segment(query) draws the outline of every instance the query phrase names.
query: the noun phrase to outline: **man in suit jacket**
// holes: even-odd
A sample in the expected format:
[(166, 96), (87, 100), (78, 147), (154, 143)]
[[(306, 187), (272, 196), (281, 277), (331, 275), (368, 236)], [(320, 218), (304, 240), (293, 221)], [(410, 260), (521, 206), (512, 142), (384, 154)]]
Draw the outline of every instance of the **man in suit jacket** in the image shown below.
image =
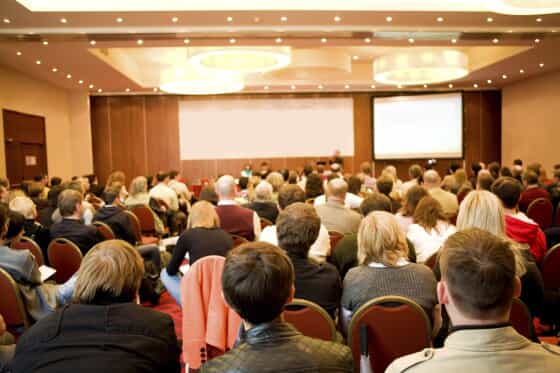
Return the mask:
[(132, 245), (136, 245), (136, 238), (131, 219), (123, 210), (120, 206), (120, 200), (119, 200), (121, 188), (119, 187), (109, 187), (104, 191), (102, 195), (105, 205), (98, 210), (93, 217), (93, 221), (99, 221), (108, 225), (112, 230), (115, 235), (115, 238), (121, 239), (128, 242)]
[(84, 256), (94, 245), (104, 239), (95, 227), (85, 225), (81, 222), (82, 210), (82, 196), (78, 191), (71, 189), (67, 189), (60, 194), (58, 202), (58, 207), (63, 220), (52, 225), (50, 229), (51, 239), (61, 238), (65, 238), (76, 244), (80, 249)]
[(330, 180), (327, 186), (327, 204), (316, 206), (317, 212), (321, 219), (322, 223), (330, 231), (336, 231), (345, 234), (357, 233), (361, 218), (360, 214), (345, 207), (345, 201), (348, 185), (343, 179), (337, 178)]

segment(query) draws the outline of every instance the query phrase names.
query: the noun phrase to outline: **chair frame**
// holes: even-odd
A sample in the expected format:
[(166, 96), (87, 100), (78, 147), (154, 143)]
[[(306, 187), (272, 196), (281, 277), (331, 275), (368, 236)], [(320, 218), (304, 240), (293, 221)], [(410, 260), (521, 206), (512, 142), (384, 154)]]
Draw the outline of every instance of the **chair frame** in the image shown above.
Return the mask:
[[(512, 309), (514, 303), (516, 304), (523, 309), (523, 311), (526, 315), (528, 319), (527, 321), (528, 321), (527, 329), (529, 336), (525, 337), (530, 338), (536, 334), (534, 330), (534, 326), (532, 321), (532, 317), (529, 309), (525, 303), (521, 300), (518, 298), (513, 298), (512, 303)], [(511, 320), (511, 315), (510, 318)]]
[(552, 207), (550, 219), (550, 225), (549, 225), (545, 227), (540, 226), (540, 223), (536, 222), (542, 230), (544, 230), (554, 225), (554, 217), (555, 219), (554, 212), (554, 207), (551, 202), (551, 201), (546, 198), (537, 198), (530, 203), (527, 208), (527, 216), (528, 216), (532, 219), (530, 215), (530, 211), (532, 207), (538, 204), (543, 202), (547, 203)]
[[(544, 273), (545, 265), (549, 257), (556, 251), (560, 251), (560, 243), (555, 245), (552, 248), (548, 249), (541, 263), (540, 269), (543, 276), (543, 280), (545, 289), (549, 289), (547, 286), (546, 282), (544, 282), (545, 278), (544, 277)], [(550, 289), (552, 290), (560, 290), (560, 289)]]
[(105, 240), (115, 239), (116, 237), (112, 229), (109, 225), (105, 223), (100, 221), (97, 221), (92, 224), (97, 227), (101, 234), (104, 236), (99, 229), (99, 227), (102, 227), (108, 231), (112, 236), (113, 237), (109, 238), (105, 237)]
[(128, 210), (123, 210), (123, 212), (129, 216), (133, 225), (134, 231), (136, 237), (137, 244), (142, 244), (142, 236), (141, 225), (139, 220), (137, 216), (132, 212)]
[[(233, 248), (249, 242), (251, 242), (244, 237), (239, 235), (234, 234), (230, 234), (234, 242), (234, 244)], [(242, 242), (236, 245), (235, 242), (236, 239), (240, 239)]]
[[(304, 299), (298, 298), (294, 298), (290, 304), (286, 305), (284, 312), (290, 312), (286, 307), (295, 306), (299, 306), (313, 309), (316, 312), (320, 314), (322, 318), (328, 322), (331, 336), (331, 341), (337, 341), (337, 335), (336, 326), (332, 318), (322, 307), (315, 303)], [(297, 311), (291, 311), (296, 313)]]
[[(21, 316), (23, 323), (24, 329), (28, 329), (31, 325), (31, 323), (25, 307), (21, 296), (19, 288), (17, 284), (10, 274), (6, 271), (0, 267), (0, 275), (6, 277), (10, 283), (15, 295), (16, 299), (17, 307)], [(6, 323), (8, 330), (10, 326)]]
[[(82, 261), (83, 259), (83, 255), (80, 249), (76, 244), (69, 240), (65, 238), (57, 238), (52, 240), (49, 244), (47, 251), (50, 265), (54, 268), (58, 271), (59, 269), (55, 267), (54, 267), (53, 262), (51, 258), (51, 248), (53, 244), (55, 242), (67, 244), (75, 250), (79, 255)], [(56, 272), (55, 274), (55, 279), (56, 277)]]
[[(149, 206), (143, 205), (144, 204), (140, 204), (132, 206), (128, 207), (128, 211), (129, 211), (135, 215), (138, 219), (141, 235), (144, 235), (144, 233), (148, 233), (147, 236), (158, 236), (155, 227), (155, 220), (154, 213)], [(153, 228), (148, 232), (146, 232), (142, 231), (142, 222), (140, 218), (134, 211), (138, 209), (148, 209), (152, 218), (152, 222)]]
[[(26, 242), (30, 244), (34, 247), (35, 251), (31, 250), (31, 252), (35, 258), (36, 262), (37, 262), (38, 266), (44, 265), (45, 263), (45, 259), (42, 250), (38, 244), (32, 239), (28, 237), (24, 236), (23, 236), (19, 239), (20, 243), (21, 241)], [(12, 247), (12, 249), (15, 249), (15, 248)]]

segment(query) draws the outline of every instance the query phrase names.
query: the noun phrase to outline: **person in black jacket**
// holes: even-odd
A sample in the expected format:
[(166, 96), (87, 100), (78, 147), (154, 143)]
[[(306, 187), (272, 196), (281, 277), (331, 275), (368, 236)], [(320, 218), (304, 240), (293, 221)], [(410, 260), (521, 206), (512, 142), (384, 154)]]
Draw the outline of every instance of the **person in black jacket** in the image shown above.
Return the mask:
[(137, 305), (138, 293), (144, 270), (142, 259), (134, 248), (122, 240), (109, 240), (98, 245), (85, 255), (77, 275), (76, 285), (71, 304), (39, 321), (19, 339), (11, 368), (14, 373), (34, 372), (51, 373), (93, 373), (106, 372), (117, 373), (180, 372), (179, 349), (172, 319), (168, 315)]
[(120, 203), (120, 187), (108, 187), (103, 193), (102, 195), (105, 205), (96, 212), (93, 218), (93, 222), (99, 221), (108, 225), (112, 230), (115, 235), (115, 238), (124, 240), (132, 245), (136, 245), (136, 238), (131, 219), (123, 210)]

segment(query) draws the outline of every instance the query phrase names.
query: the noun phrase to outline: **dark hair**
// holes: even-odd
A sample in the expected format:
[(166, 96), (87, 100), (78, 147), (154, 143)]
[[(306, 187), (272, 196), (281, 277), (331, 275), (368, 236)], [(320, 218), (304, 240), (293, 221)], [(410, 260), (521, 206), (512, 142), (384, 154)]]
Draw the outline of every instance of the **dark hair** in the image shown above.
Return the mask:
[(491, 162), (488, 166), (488, 170), (494, 179), (497, 179), (500, 175), (500, 164), (497, 162)]
[(313, 206), (300, 202), (296, 202), (285, 208), (277, 217), (276, 224), (278, 243), (281, 248), (289, 253), (292, 253), (299, 257), (307, 258), (310, 247), (317, 239), (321, 225), (321, 221)]
[(117, 197), (118, 199), (121, 189), (120, 187), (113, 186), (112, 186), (105, 188), (105, 189), (102, 195), (102, 198), (105, 204), (110, 205), (114, 202)]
[(482, 169), (482, 165), (481, 167), (480, 163), (474, 163), (471, 165), (471, 169), (473, 172), (474, 176), (478, 176), (479, 171)]
[(391, 193), (393, 186), (393, 181), (392, 179), (388, 177), (382, 176), (377, 181), (377, 188), (379, 192), (387, 196)]
[(66, 190), (68, 189), (76, 191), (82, 195), (83, 195), (83, 187), (81, 182), (79, 181), (72, 181), (68, 182), (63, 185), (63, 189)]
[(515, 258), (509, 242), (481, 229), (473, 228), (454, 233), (444, 244), (440, 254), (440, 264), (442, 277), (455, 304), (461, 312), (470, 317), (485, 320), (489, 320), (502, 316), (507, 313), (510, 308), (514, 292), (514, 281), (516, 274)]
[(539, 163), (532, 163), (527, 166), (527, 171), (531, 171), (535, 173), (537, 175), (537, 179), (540, 175), (542, 165)]
[(359, 177), (355, 176), (350, 176), (352, 177), (349, 177), (347, 182), (348, 184), (348, 193), (351, 193), (357, 195), (360, 193), (362, 185), (362, 181)]
[(278, 204), (281, 209), (284, 209), (290, 205), (297, 202), (305, 202), (305, 194), (303, 190), (298, 185), (288, 184), (281, 187), (278, 194)]
[(179, 176), (179, 172), (175, 170), (172, 170), (168, 172), (168, 175), (170, 179), (174, 179), (178, 174)]
[(451, 175), (455, 173), (461, 166), (460, 164), (456, 162), (452, 162), (449, 167), (449, 170)]
[(429, 195), (426, 189), (420, 186), (413, 185), (415, 186), (410, 187), (407, 192), (404, 199), (404, 203), (402, 207), (400, 212), (401, 212), (403, 216), (409, 216), (409, 217), (413, 216), (417, 206), (420, 200), (424, 197)]
[(555, 168), (553, 175), (556, 178), (560, 179), (560, 168), (556, 169)]
[(76, 209), (76, 205), (82, 203), (82, 195), (77, 191), (73, 189), (66, 189), (59, 194), (58, 201), (58, 206), (60, 214), (64, 217), (70, 216), (74, 213)]
[[(87, 178), (90, 185), (94, 185), (97, 177), (95, 174), (87, 174), (82, 177)], [(51, 183), (52, 185), (52, 182)]]
[(57, 186), (61, 184), (62, 184), (62, 179), (59, 177), (52, 177), (50, 183), (51, 187)]
[(156, 178), (158, 182), (162, 182), (163, 181), (170, 176), (169, 175), (169, 174), (165, 172), (159, 172), (156, 174)]
[(502, 202), (505, 208), (509, 209), (513, 209), (518, 205), (519, 199), (522, 191), (522, 187), (521, 183), (517, 180), (511, 177), (501, 177), (492, 184), (491, 190)]
[(288, 181), (287, 179), (288, 184), (297, 184), (298, 180), (298, 175), (296, 171), (290, 171), (289, 174)]
[(8, 214), (9, 216), (9, 223), (7, 231), (5, 237), (8, 241), (14, 238), (22, 232), (24, 228), (25, 218), (21, 213), (10, 210)]
[(323, 194), (324, 194), (323, 179), (318, 175), (312, 172), (307, 178), (305, 188), (305, 198), (314, 198)]
[(511, 177), (513, 176), (510, 168), (505, 166), (500, 169), (500, 176), (506, 176)]
[(379, 193), (375, 193), (370, 196), (364, 199), (360, 205), (360, 210), (363, 216), (367, 216), (370, 212), (375, 211), (385, 211), (391, 213), (392, 211), (392, 204), (390, 199), (386, 195)]
[(238, 181), (238, 183), (239, 187), (243, 190), (247, 189), (249, 181), (249, 178), (247, 177), (240, 177)]
[(523, 161), (520, 159), (515, 159), (513, 162), (514, 165), (523, 166)]
[(477, 186), (478, 184), (480, 190), (492, 191), (491, 190), (492, 184), (493, 184), (495, 180), (493, 176), (487, 173), (480, 173), (477, 177)]
[(284, 182), (287, 182), (289, 178), (289, 170), (284, 168), (284, 169), (279, 170), (278, 172), (282, 175)]
[(10, 184), (8, 179), (6, 178), (0, 178), (0, 186), (2, 186), (6, 188), (6, 190), (9, 186), (9, 184)]
[(538, 174), (533, 171), (528, 169), (523, 175), (523, 180), (529, 185), (535, 185), (539, 183), (539, 178)]
[(252, 324), (256, 325), (272, 321), (279, 317), (283, 310), (285, 305), (289, 298), (294, 281), (294, 269), (291, 261), (281, 249), (268, 243), (260, 242), (251, 242), (239, 246), (231, 251), (226, 259), (222, 274), (222, 288), (225, 300), (243, 319)]
[(40, 182), (38, 182), (34, 181), (29, 184), (27, 188), (27, 195), (31, 198), (35, 198), (40, 197), (44, 189), (44, 185)]
[(416, 179), (418, 180), (422, 178), (423, 174), (423, 171), (420, 165), (416, 164), (414, 164), (409, 167), (408, 173), (411, 178)]
[(41, 174), (37, 175), (36, 174), (33, 178), (33, 181), (37, 182), (41, 182), (43, 180), (44, 176)]
[[(9, 210), (6, 204), (0, 203), (0, 232), (2, 232), (4, 228), (4, 227), (8, 221), (8, 214)], [(3, 186), (0, 185), (2, 188)]]
[(63, 189), (60, 185), (56, 185), (52, 187), (51, 188), (48, 193), (47, 198), (49, 202), (49, 206), (56, 208), (58, 204), (58, 198)]
[(203, 187), (200, 193), (198, 200), (201, 201), (206, 201), (212, 203), (213, 205), (217, 205), (219, 199), (217, 194), (216, 193), (214, 188), (210, 186), (207, 186)]
[(311, 164), (306, 164), (303, 168), (303, 173), (306, 177), (310, 175), (313, 171), (313, 165)]
[(419, 202), (415, 210), (413, 215), (413, 219), (414, 223), (418, 224), (425, 229), (433, 229), (437, 227), (437, 224), (439, 220), (447, 221), (447, 219), (443, 212), (442, 206), (437, 200), (430, 196), (424, 196)]

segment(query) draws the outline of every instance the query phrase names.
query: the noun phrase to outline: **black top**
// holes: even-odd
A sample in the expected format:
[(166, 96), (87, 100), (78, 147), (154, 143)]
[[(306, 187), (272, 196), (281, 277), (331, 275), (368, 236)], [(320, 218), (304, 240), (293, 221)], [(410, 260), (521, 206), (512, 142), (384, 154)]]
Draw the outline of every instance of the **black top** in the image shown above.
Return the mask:
[(65, 238), (76, 244), (80, 249), (83, 255), (84, 255), (95, 245), (104, 239), (95, 227), (85, 225), (78, 220), (66, 218), (63, 218), (63, 220), (52, 225), (50, 229), (51, 239), (61, 238)]
[(183, 233), (178, 240), (171, 259), (166, 269), (168, 274), (172, 276), (176, 274), (187, 252), (189, 253), (189, 262), (191, 266), (199, 259), (211, 255), (226, 256), (228, 251), (233, 247), (233, 241), (230, 235), (220, 228), (191, 228)]
[(98, 209), (93, 218), (93, 222), (99, 221), (109, 225), (115, 235), (115, 238), (125, 240), (134, 246), (136, 243), (136, 238), (132, 222), (129, 216), (120, 208), (116, 206), (105, 206)]
[(26, 219), (24, 223), (24, 236), (29, 238), (36, 242), (40, 247), (44, 257), (47, 261), (47, 249), (50, 242), (50, 234), (49, 229), (43, 226), (32, 219)]
[(109, 372), (113, 373), (146, 372), (180, 372), (179, 357), (179, 350), (172, 320), (168, 315), (131, 303), (119, 303), (110, 305), (92, 305), (72, 304), (44, 318), (33, 326), (19, 339), (11, 369), (15, 373), (33, 372), (38, 373), (92, 373)]
[(298, 257), (288, 252), (294, 266), (295, 278), (295, 298), (305, 299), (316, 303), (326, 310), (334, 319), (336, 315), (336, 311), (340, 303), (342, 288), (340, 277), (336, 268), (331, 263), (318, 263), (306, 257)]
[(274, 225), (279, 212), (277, 205), (273, 202), (255, 202), (257, 201), (251, 203), (243, 205), (243, 207), (249, 208), (257, 213), (260, 218), (264, 218), (270, 220)]

